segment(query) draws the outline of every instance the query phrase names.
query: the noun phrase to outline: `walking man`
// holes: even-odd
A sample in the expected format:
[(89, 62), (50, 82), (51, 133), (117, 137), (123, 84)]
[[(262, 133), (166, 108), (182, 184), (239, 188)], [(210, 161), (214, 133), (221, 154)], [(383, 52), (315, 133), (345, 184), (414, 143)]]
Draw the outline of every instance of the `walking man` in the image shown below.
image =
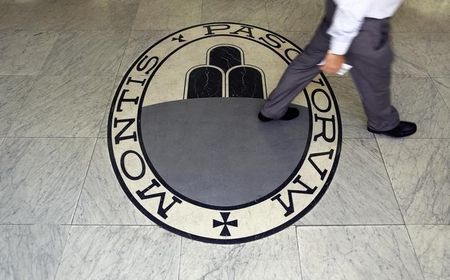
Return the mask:
[(327, 0), (325, 17), (316, 31), (311, 41), (302, 54), (298, 55), (287, 68), (280, 80), (278, 86), (274, 89), (258, 116), (260, 120), (265, 122), (276, 119), (289, 120), (297, 117), (299, 113), (297, 109), (289, 106), (292, 101), (321, 71), (334, 74), (346, 63), (352, 66), (350, 72), (360, 95), (368, 119), (367, 130), (373, 133), (383, 134), (394, 137), (404, 137), (414, 134), (417, 129), (416, 124), (404, 121), (400, 121), (398, 112), (391, 104), (390, 82), (391, 78), (391, 66), (393, 59), (393, 53), (390, 46), (389, 35), (389, 19), (395, 12), (401, 4), (402, 0)]

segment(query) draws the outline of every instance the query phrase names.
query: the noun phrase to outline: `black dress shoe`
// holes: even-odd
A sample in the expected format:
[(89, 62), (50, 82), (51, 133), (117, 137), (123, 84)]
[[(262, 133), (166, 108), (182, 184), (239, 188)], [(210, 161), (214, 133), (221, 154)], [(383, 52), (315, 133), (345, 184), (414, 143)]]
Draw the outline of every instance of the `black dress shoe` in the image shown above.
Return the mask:
[(400, 121), (400, 123), (394, 128), (390, 130), (386, 131), (378, 131), (368, 128), (368, 131), (374, 133), (378, 134), (382, 134), (393, 137), (405, 137), (413, 134), (417, 131), (417, 127), (415, 123), (404, 121)]
[[(287, 111), (280, 119), (283, 120), (291, 120), (299, 116), (299, 112), (298, 109), (291, 107), (289, 107)], [(259, 120), (263, 122), (266, 122), (274, 120), (265, 116), (260, 113), (258, 115)]]

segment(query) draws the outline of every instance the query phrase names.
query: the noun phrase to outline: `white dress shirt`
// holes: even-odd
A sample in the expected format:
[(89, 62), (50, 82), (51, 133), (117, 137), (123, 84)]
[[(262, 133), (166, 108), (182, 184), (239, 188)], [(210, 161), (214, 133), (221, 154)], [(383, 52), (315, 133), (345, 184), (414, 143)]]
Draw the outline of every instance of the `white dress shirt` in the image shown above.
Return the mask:
[(331, 35), (330, 52), (334, 54), (343, 55), (348, 51), (352, 41), (358, 34), (365, 17), (381, 19), (391, 17), (401, 4), (403, 0), (333, 0), (336, 5), (336, 9), (332, 23), (327, 33)]

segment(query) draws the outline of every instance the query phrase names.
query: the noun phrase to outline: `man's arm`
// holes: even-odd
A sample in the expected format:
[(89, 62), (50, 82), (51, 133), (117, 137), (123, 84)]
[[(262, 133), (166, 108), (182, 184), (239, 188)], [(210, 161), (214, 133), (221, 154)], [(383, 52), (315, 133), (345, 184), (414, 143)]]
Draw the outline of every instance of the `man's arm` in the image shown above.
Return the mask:
[(331, 37), (330, 45), (328, 53), (325, 58), (325, 64), (321, 67), (322, 71), (329, 73), (336, 73), (341, 67), (345, 60), (344, 56), (347, 52), (353, 40), (358, 34), (365, 17), (371, 5), (373, 0), (335, 0), (336, 6), (336, 10), (333, 18), (333, 22), (327, 32)]

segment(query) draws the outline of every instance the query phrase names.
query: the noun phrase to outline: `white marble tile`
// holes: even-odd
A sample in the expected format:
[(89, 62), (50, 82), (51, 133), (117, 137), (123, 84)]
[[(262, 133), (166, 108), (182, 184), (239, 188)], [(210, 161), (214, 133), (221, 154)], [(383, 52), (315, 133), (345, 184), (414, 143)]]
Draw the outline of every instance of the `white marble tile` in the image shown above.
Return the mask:
[(429, 60), (427, 49), (428, 39), (427, 34), (421, 33), (393, 33), (391, 36), (393, 49), (395, 57), (392, 69), (394, 74), (411, 76), (416, 77), (428, 77), (427, 66)]
[(447, 78), (434, 78), (432, 79), (438, 91), (441, 95), (445, 101), (448, 108), (450, 108), (450, 77), (445, 77)]
[(0, 137), (5, 137), (9, 130), (13, 121), (15, 120), (16, 116), (22, 107), (24, 101), (26, 97), (30, 91), (33, 83), (33, 78), (29, 76), (0, 76)]
[(113, 94), (113, 76), (92, 76), (76, 77), (66, 76), (62, 77), (54, 76), (39, 76), (36, 80), (21, 109), (16, 116), (9, 133), (10, 136), (21, 137), (96, 137), (99, 131), (104, 111), (107, 105), (109, 97)]
[(69, 231), (69, 226), (43, 225), (0, 225), (0, 279), (6, 280), (13, 279), (28, 279), (41, 280), (54, 279), (60, 259), (62, 255)]
[(256, 0), (246, 0), (248, 1), (232, 0), (225, 1), (219, 0), (210, 0), (206, 1), (203, 1), (202, 16), (202, 22), (218, 22), (225, 21), (256, 25), (260, 27), (267, 28), (268, 26), (268, 18), (264, 1)]
[(399, 208), (397, 203), (376, 142), (374, 139), (344, 139), (340, 158), (337, 170), (327, 192), (314, 208), (297, 223), (299, 225), (338, 225), (361, 224), (402, 224), (403, 222)]
[[(393, 96), (392, 101), (394, 105), (399, 111), (401, 119), (415, 122), (418, 126), (418, 131), (408, 138), (450, 138), (450, 109), (446, 105), (443, 98), (437, 91), (431, 79), (429, 78), (408, 77), (394, 76), (391, 87)], [(376, 135), (381, 138), (386, 136)]]
[(69, 32), (61, 32), (42, 70), (42, 74), (53, 76), (74, 76), (78, 77), (87, 76), (115, 76), (121, 61), (128, 37), (128, 32), (100, 31), (77, 31)]
[(170, 1), (162, 0), (149, 0), (147, 1), (141, 1), (137, 13), (133, 26), (133, 30), (161, 30), (174, 29), (178, 30), (196, 24), (200, 24), (201, 18), (202, 0), (174, 0)]
[(439, 0), (405, 0), (392, 19), (393, 32), (421, 32), (425, 33), (430, 32), (450, 32), (450, 24), (444, 24), (450, 22), (450, 2)]
[(155, 226), (129, 227), (90, 227), (73, 226), (55, 279), (62, 279), (66, 280), (75, 279), (137, 279), (162, 279), (173, 280), (177, 279), (180, 250), (181, 238)]
[(63, 28), (65, 30), (130, 30), (136, 15), (139, 2), (139, 0), (98, 0), (94, 1), (88, 0), (70, 0), (68, 1), (64, 1), (68, 11)]
[(298, 231), (303, 280), (324, 280), (328, 279), (337, 280), (343, 279), (348, 280), (358, 280), (362, 279), (369, 280), (417, 280), (423, 278), (406, 230), (404, 226), (377, 226), (373, 227), (297, 227)]
[(410, 234), (412, 242), (419, 260), (424, 276), (425, 280), (441, 280), (450, 279), (450, 226), (408, 226), (408, 230)]
[(46, 59), (50, 52), (58, 37), (58, 34), (53, 32), (42, 32), (20, 31), (0, 31), (0, 75), (35, 75), (39, 73), (44, 64)]
[(110, 159), (106, 139), (98, 139), (79, 202), (77, 208), (73, 224), (153, 224), (147, 217), (138, 210), (128, 198), (122, 189), (114, 173)]
[(95, 139), (44, 138), (20, 138), (7, 138), (0, 148), (0, 223), (29, 224), (35, 224), (44, 223), (53, 224), (70, 223), (79, 195), (93, 149)]
[(269, 20), (269, 29), (288, 31), (295, 31), (310, 32), (316, 30), (324, 14), (325, 6), (325, 1), (307, 0), (272, 0), (266, 2), (266, 6)]
[(406, 223), (411, 224), (450, 224), (450, 174), (448, 171), (450, 168), (450, 139), (433, 140), (429, 139), (384, 139), (378, 139), (385, 163), (401, 209)]
[(334, 94), (337, 100), (343, 127), (343, 138), (368, 138), (372, 139), (374, 138), (373, 134), (367, 131), (367, 120), (359, 94), (350, 76), (343, 77), (327, 77), (328, 81), (329, 81)]
[(299, 263), (299, 257), (295, 229), (294, 227), (289, 227), (283, 231), (269, 237), (247, 243), (235, 245), (221, 245), (204, 243), (183, 238), (182, 245), (180, 271), (179, 280), (195, 279), (237, 279), (255, 280), (272, 279), (301, 279)]

